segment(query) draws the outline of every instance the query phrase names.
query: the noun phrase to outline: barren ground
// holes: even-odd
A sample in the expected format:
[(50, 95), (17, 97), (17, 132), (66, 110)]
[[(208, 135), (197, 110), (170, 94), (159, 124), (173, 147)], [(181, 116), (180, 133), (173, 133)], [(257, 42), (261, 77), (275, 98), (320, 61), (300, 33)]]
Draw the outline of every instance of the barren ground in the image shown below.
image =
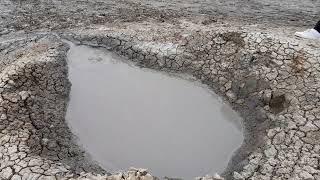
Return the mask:
[[(268, 0), (220, 0), (161, 0), (103, 0), (1, 0), (0, 5), (0, 173), (0, 179), (106, 179), (110, 180), (133, 179), (151, 180), (157, 179), (143, 169), (134, 169), (118, 174), (110, 174), (93, 162), (73, 140), (73, 136), (65, 122), (65, 114), (68, 102), (70, 86), (66, 56), (69, 47), (61, 38), (70, 40), (77, 44), (104, 47), (134, 62), (139, 66), (168, 72), (185, 73), (193, 76), (209, 86), (237, 111), (244, 118), (245, 140), (242, 146), (230, 161), (228, 167), (222, 175), (226, 179), (248, 179), (263, 180), (276, 179), (315, 180), (320, 179), (320, 72), (320, 44), (316, 41), (299, 39), (293, 36), (294, 31), (312, 27), (320, 18), (320, 2), (316, 0), (286, 0), (280, 1)], [(201, 179), (215, 179), (209, 176)]]

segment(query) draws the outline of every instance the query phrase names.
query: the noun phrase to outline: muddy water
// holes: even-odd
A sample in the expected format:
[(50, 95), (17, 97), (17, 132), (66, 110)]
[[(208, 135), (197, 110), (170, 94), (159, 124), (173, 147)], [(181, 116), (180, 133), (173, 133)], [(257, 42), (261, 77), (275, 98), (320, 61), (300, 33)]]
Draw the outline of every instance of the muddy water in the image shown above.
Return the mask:
[(72, 46), (68, 54), (69, 68), (69, 77), (72, 83), (71, 95), (67, 115), (69, 125), (78, 138), (80, 143), (98, 163), (108, 171), (115, 171), (132, 167), (148, 168), (153, 175), (160, 177), (178, 177), (188, 179), (216, 172), (221, 172), (226, 166), (233, 152), (242, 142), (243, 138), (239, 124), (240, 118), (214, 94), (197, 83), (149, 70), (141, 69), (126, 63), (110, 53), (104, 51), (83, 46)]

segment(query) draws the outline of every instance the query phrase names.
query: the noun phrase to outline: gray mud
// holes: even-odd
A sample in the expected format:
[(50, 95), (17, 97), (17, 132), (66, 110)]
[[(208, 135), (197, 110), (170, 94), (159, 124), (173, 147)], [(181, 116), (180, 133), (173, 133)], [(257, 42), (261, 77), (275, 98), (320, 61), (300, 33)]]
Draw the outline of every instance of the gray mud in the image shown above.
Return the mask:
[[(79, 139), (79, 143), (84, 147), (94, 160), (98, 161), (109, 172), (130, 168), (131, 166), (140, 167), (147, 167), (152, 174), (158, 177), (177, 177), (187, 179), (191, 179), (209, 174), (222, 173), (235, 149), (241, 145), (243, 138), (241, 131), (241, 118), (216, 95), (212, 93), (208, 89), (193, 82), (131, 66), (121, 61), (120, 58), (102, 50), (98, 50), (84, 46), (76, 46), (72, 45), (68, 56), (69, 70), (69, 78), (72, 84), (69, 106), (66, 117), (72, 130)], [(86, 82), (91, 82), (87, 87)]]

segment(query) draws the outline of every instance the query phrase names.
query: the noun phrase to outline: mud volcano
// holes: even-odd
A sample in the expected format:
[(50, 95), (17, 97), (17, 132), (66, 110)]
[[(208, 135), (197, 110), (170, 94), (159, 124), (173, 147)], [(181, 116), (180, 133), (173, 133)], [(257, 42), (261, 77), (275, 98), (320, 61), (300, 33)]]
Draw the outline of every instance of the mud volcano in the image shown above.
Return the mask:
[[(79, 139), (79, 144), (83, 146), (92, 157), (105, 169), (109, 171), (117, 171), (121, 169), (127, 169), (131, 167), (147, 167), (156, 177), (177, 177), (185, 179), (192, 179), (196, 177), (223, 171), (227, 164), (234, 150), (241, 146), (243, 138), (240, 125), (241, 119), (233, 110), (206, 87), (201, 87), (199, 83), (179, 78), (175, 76), (139, 68), (124, 62), (121, 58), (103, 50), (95, 49), (84, 46), (76, 46), (72, 44), (68, 54), (69, 72), (69, 78), (72, 84), (71, 91), (71, 97), (66, 118), (72, 130)], [(90, 82), (90, 86), (86, 86), (85, 82)]]
[[(22, 1), (2, 0), (0, 7), (0, 180), (159, 180), (162, 176), (190, 178), (210, 174), (198, 180), (316, 180), (320, 179), (320, 63), (319, 42), (299, 39), (292, 34), (312, 26), (319, 13), (320, 4), (315, 1), (233, 1), (190, 1), (183, 3), (176, 1), (135, 0), (131, 1), (72, 0), (64, 1), (26, 0)], [(76, 61), (67, 61), (76, 48), (79, 53), (75, 53)], [(236, 120), (241, 117), (242, 132), (240, 134)], [(63, 39), (71, 41), (80, 46), (69, 46)], [(235, 112), (240, 116), (224, 117)], [(222, 177), (214, 176), (217, 171)], [(137, 167), (128, 170), (130, 166)]]

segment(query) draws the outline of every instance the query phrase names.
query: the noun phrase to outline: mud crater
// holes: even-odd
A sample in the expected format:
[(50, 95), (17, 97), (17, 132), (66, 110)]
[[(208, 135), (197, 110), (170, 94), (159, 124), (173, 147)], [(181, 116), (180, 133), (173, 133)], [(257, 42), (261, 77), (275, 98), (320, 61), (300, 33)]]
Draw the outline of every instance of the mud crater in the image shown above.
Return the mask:
[[(189, 30), (188, 34), (173, 42), (160, 42), (148, 40), (145, 28), (140, 31), (119, 32), (111, 30), (91, 29), (60, 33), (62, 37), (73, 41), (78, 44), (106, 48), (141, 67), (169, 73), (181, 73), (195, 78), (222, 98), (243, 118), (244, 140), (241, 146), (230, 160), (222, 175), (226, 179), (309, 179), (314, 176), (317, 180), (317, 160), (312, 158), (319, 152), (319, 127), (317, 103), (319, 99), (317, 93), (319, 78), (318, 72), (319, 64), (319, 52), (312, 46), (299, 46), (291, 38), (278, 39), (268, 34), (249, 32), (235, 32), (218, 29), (207, 31)], [(69, 178), (79, 179), (92, 178), (115, 180), (133, 179), (152, 180), (157, 179), (143, 169), (132, 169), (126, 172), (108, 174), (81, 149), (73, 139), (73, 134), (68, 127), (65, 120), (70, 87), (68, 80), (67, 51), (69, 46), (54, 34), (41, 34), (25, 38), (1, 41), (2, 64), (0, 64), (1, 106), (0, 163), (0, 174), (2, 179), (14, 179), (35, 177), (39, 179), (54, 178), (58, 179)], [(101, 58), (90, 58), (89, 63), (102, 63)], [(141, 36), (131, 33), (144, 31)], [(299, 159), (309, 161), (307, 165)], [(202, 179), (214, 179), (211, 177), (203, 177)], [(287, 167), (286, 162), (293, 165)], [(88, 86), (90, 81), (83, 84)]]
[[(147, 168), (156, 177), (175, 177), (185, 179), (191, 179), (209, 174), (222, 173), (233, 153), (242, 144), (243, 138), (240, 116), (207, 87), (202, 85), (193, 78), (182, 74), (166, 74), (140, 68), (103, 49), (96, 49), (85, 46), (79, 46), (69, 43), (70, 49), (68, 54), (69, 78), (72, 84), (69, 104), (66, 118), (73, 133), (78, 137), (80, 145), (108, 172), (115, 172), (121, 169), (127, 169), (132, 166)], [(84, 85), (89, 81), (90, 85)]]

